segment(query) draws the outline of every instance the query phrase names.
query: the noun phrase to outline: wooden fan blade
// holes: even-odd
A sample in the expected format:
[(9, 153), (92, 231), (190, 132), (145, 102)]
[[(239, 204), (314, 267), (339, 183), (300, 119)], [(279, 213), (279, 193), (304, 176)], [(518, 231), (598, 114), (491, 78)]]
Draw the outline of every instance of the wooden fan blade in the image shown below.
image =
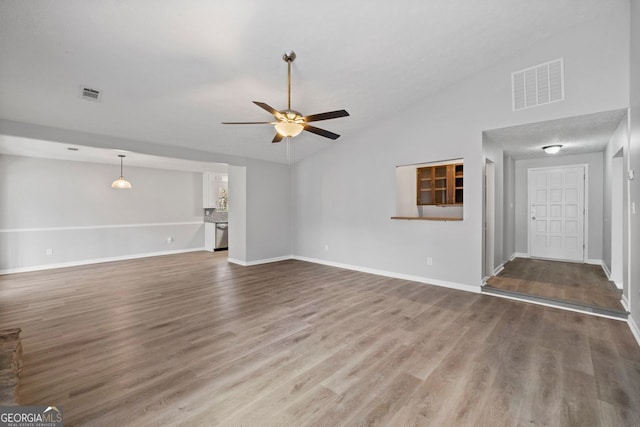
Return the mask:
[(265, 103), (253, 101), (253, 103), (272, 114), (272, 115), (276, 116), (276, 113), (279, 113), (278, 110), (277, 110)]
[(345, 110), (339, 110), (335, 111), (316, 114), (303, 117), (304, 122), (311, 122), (325, 120), (332, 119), (349, 116), (349, 113)]
[(271, 122), (221, 122), (221, 124), (274, 124)]
[(304, 130), (305, 130), (318, 135), (334, 140), (340, 137), (340, 135), (334, 133), (329, 131), (312, 126), (307, 124), (303, 124)]
[(277, 132), (272, 141), (272, 143), (276, 143), (280, 142), (283, 138), (283, 136), (278, 133)]

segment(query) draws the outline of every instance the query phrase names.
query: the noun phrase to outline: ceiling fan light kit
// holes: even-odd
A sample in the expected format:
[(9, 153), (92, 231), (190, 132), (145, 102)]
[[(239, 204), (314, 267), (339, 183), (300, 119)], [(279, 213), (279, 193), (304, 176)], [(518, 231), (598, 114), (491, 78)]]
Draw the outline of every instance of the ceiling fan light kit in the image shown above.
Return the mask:
[(288, 71), (287, 110), (277, 110), (265, 103), (254, 101), (256, 105), (273, 115), (276, 121), (268, 122), (222, 122), (222, 124), (267, 124), (274, 125), (276, 134), (271, 142), (278, 143), (284, 138), (289, 138), (297, 136), (304, 130), (332, 140), (336, 139), (341, 135), (309, 125), (310, 122), (325, 120), (349, 116), (349, 113), (345, 110), (340, 110), (304, 116), (299, 112), (291, 109), (291, 63), (296, 59), (296, 53), (292, 51), (288, 51), (283, 54), (282, 59), (287, 63)]
[(286, 121), (275, 124), (275, 129), (277, 133), (284, 137), (294, 137), (298, 135), (303, 131), (304, 127), (303, 125), (298, 123), (292, 122), (287, 122)]

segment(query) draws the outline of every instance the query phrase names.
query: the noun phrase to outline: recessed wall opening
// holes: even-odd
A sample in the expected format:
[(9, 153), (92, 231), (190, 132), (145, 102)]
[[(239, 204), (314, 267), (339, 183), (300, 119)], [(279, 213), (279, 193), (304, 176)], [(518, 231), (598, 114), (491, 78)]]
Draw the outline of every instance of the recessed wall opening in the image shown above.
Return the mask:
[(455, 220), (463, 220), (464, 190), (464, 158), (453, 159), (398, 166), (396, 168), (396, 215), (393, 219)]

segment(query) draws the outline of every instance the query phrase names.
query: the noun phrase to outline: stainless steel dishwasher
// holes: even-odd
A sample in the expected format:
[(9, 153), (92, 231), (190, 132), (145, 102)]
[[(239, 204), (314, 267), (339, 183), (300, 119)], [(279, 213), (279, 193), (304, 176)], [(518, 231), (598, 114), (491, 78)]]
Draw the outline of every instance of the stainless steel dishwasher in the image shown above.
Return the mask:
[(228, 222), (216, 222), (215, 225), (215, 241), (214, 239), (215, 244), (214, 249), (215, 251), (228, 249)]

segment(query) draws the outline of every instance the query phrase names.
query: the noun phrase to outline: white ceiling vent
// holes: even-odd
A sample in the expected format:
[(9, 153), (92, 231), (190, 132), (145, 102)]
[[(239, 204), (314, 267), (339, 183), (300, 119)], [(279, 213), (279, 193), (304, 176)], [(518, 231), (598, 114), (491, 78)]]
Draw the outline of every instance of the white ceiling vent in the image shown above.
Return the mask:
[(101, 100), (101, 96), (102, 94), (100, 90), (95, 89), (83, 86), (82, 88), (81, 86), (81, 98), (88, 100), (95, 101), (97, 102)]
[(564, 74), (563, 57), (552, 61), (521, 70), (512, 73), (512, 89), (513, 111), (525, 109), (564, 100)]

